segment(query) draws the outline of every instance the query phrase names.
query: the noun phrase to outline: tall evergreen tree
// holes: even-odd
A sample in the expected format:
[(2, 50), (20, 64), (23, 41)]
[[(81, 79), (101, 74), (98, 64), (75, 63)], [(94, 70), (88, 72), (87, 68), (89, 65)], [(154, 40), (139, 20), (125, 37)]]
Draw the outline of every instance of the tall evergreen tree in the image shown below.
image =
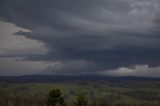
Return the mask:
[(88, 106), (88, 100), (84, 94), (85, 93), (81, 93), (77, 96), (76, 101), (75, 103), (74, 101), (74, 105), (77, 106)]
[(47, 106), (65, 106), (65, 102), (63, 96), (63, 95), (60, 89), (54, 89), (50, 91), (47, 98), (46, 103)]

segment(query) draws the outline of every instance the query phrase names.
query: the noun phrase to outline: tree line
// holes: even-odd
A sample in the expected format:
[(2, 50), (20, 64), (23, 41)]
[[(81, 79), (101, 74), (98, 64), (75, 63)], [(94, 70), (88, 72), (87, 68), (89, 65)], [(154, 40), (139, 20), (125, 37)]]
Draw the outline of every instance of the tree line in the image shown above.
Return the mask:
[[(0, 106), (160, 106), (160, 102), (152, 103), (155, 100), (159, 101), (158, 94), (156, 93), (151, 91), (139, 90), (134, 90), (128, 91), (123, 94), (115, 92), (112, 92), (112, 95), (107, 95), (103, 97), (101, 97), (97, 94), (93, 94), (93, 92), (89, 92), (89, 96), (87, 93), (82, 92), (78, 93), (78, 94), (72, 91), (71, 92), (70, 97), (64, 95), (61, 89), (53, 89), (49, 91), (46, 91), (49, 93), (38, 92), (40, 93), (27, 92), (30, 90), (24, 90), (27, 89), (23, 87), (21, 88), (15, 89), (15, 92), (11, 91), (4, 91), (0, 90)], [(142, 100), (151, 101), (150, 103), (140, 102), (142, 103), (128, 102), (129, 103), (124, 102), (122, 98), (125, 96), (125, 95), (136, 99), (138, 100)], [(116, 102), (119, 101), (121, 102)]]
[[(79, 93), (77, 96), (75, 101), (73, 101), (72, 105), (75, 106), (160, 106), (160, 104), (153, 105), (149, 104), (130, 104), (120, 103), (116, 103), (112, 104), (104, 100), (105, 101), (98, 101), (94, 100), (90, 101), (89, 100), (85, 95), (84, 93)], [(46, 105), (49, 106), (65, 106), (67, 105), (64, 99), (63, 94), (60, 89), (52, 89), (48, 94), (46, 101)]]

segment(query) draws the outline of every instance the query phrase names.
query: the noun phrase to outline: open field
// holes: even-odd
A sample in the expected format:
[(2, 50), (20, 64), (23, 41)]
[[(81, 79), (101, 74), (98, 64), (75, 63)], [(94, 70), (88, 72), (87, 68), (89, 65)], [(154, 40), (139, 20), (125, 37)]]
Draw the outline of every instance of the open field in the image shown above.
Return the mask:
[(52, 89), (58, 88), (61, 89), (64, 95), (64, 98), (67, 104), (67, 105), (72, 106), (74, 101), (75, 101), (77, 95), (81, 92), (83, 92), (89, 100), (89, 102), (97, 101), (98, 102), (106, 102), (112, 104), (117, 104), (122, 103), (127, 105), (128, 106), (133, 106), (131, 105), (140, 106), (159, 106), (160, 102), (160, 81), (140, 81), (128, 80), (130, 81), (124, 80), (115, 80), (113, 81), (70, 81), (62, 82), (42, 83), (21, 83), (5, 82), (1, 82), (0, 85), (0, 106), (45, 106), (45, 103), (48, 92)]

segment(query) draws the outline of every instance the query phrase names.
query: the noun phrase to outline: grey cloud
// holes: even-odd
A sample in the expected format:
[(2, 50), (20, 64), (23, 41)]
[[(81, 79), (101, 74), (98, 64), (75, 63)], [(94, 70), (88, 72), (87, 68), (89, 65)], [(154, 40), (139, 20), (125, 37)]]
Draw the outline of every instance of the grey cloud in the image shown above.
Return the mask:
[(48, 63), (44, 61), (34, 61), (36, 62), (30, 61), (18, 61), (22, 59), (21, 58), (9, 57), (0, 57), (0, 75), (7, 75), (11, 76), (15, 75), (13, 76), (22, 75), (36, 74), (40, 73), (38, 72), (44, 70), (49, 66), (47, 65)]
[[(81, 71), (80, 69), (88, 71), (103, 71), (109, 69), (115, 69), (122, 66), (128, 67), (130, 66), (134, 66), (138, 64), (147, 64), (151, 66), (159, 66), (160, 60), (160, 32), (158, 31), (159, 25), (159, 19), (157, 15), (158, 11), (160, 8), (160, 4), (158, 0), (140, 0), (123, 0), (119, 1), (115, 0), (33, 0), (14, 0), (16, 1), (8, 0), (2, 0), (0, 6), (0, 19), (9, 22), (13, 23), (18, 26), (31, 30), (31, 32), (25, 32), (21, 31), (14, 33), (20, 36), (24, 36), (28, 38), (43, 42), (49, 50), (45, 55), (26, 55), (26, 60), (37, 61), (44, 61), (58, 62), (63, 63), (62, 68), (57, 71), (63, 70), (61, 72), (67, 73), (71, 69), (70, 67), (76, 64), (77, 67), (72, 69), (78, 72)], [(86, 68), (86, 64), (91, 63), (95, 64)], [(81, 63), (81, 60), (86, 61)]]
[(106, 71), (105, 71), (102, 73), (100, 74), (104, 75), (107, 74), (105, 75), (118, 76), (136, 76), (151, 77), (157, 77), (158, 79), (160, 72), (160, 67), (150, 67), (147, 65), (137, 65), (131, 68), (130, 66), (130, 68), (122, 67), (119, 68), (114, 70)]

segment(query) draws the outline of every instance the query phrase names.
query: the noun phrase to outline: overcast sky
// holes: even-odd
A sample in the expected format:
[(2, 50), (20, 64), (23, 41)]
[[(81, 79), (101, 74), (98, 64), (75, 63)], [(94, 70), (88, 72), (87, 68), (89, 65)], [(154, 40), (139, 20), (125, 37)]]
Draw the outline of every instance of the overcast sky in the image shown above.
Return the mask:
[(67, 75), (89, 75), (124, 76), (135, 76), (156, 77), (160, 77), (160, 0), (0, 0), (0, 75), (27, 75), (34, 74)]

